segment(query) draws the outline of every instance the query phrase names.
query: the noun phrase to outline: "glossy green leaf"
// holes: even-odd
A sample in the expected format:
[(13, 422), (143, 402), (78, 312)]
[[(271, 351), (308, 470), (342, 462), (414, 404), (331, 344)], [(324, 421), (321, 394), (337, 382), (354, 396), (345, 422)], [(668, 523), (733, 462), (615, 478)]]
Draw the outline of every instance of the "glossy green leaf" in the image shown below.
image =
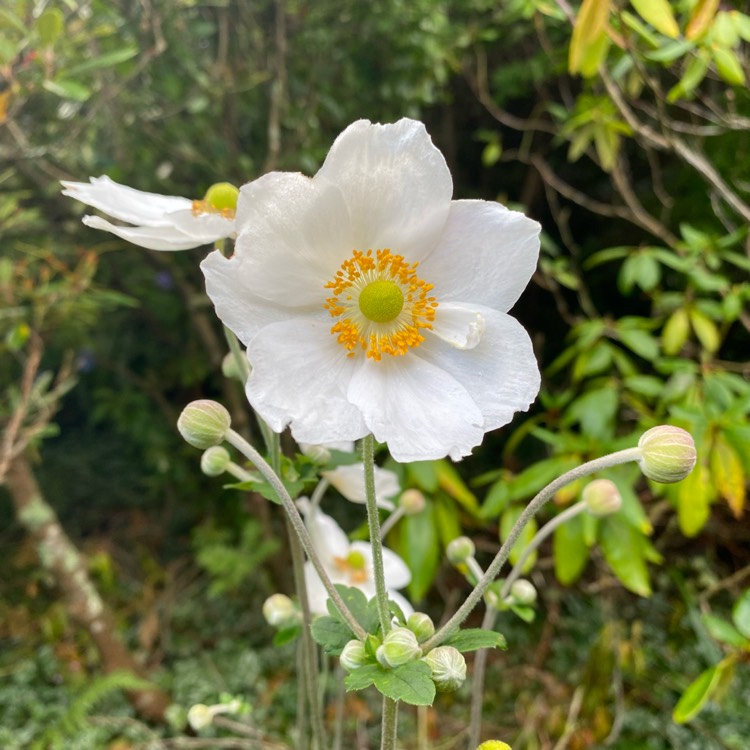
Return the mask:
[(589, 559), (589, 550), (584, 538), (584, 515), (578, 515), (555, 529), (553, 537), (553, 551), (555, 575), (562, 585), (570, 585), (578, 579), (584, 570)]
[(494, 648), (507, 649), (507, 641), (503, 635), (493, 630), (487, 630), (479, 628), (471, 628), (459, 631), (444, 641), (444, 645), (450, 645), (462, 652), (469, 652), (484, 648)]
[(739, 58), (733, 50), (723, 47), (716, 47), (712, 52), (712, 57), (718, 73), (725, 82), (734, 86), (743, 86), (746, 81), (745, 73)]
[(680, 31), (669, 0), (631, 0), (631, 3), (640, 16), (648, 23), (661, 33), (671, 38), (675, 38), (679, 35)]
[(646, 548), (648, 544), (647, 540), (642, 534), (623, 518), (616, 515), (602, 519), (600, 527), (600, 541), (606, 562), (620, 581), (631, 591), (641, 596), (647, 597), (651, 595), (650, 579), (647, 564)]
[(750, 638), (750, 588), (742, 594), (733, 607), (732, 616), (733, 621), (739, 632), (747, 638)]
[(579, 10), (575, 21), (569, 49), (568, 66), (569, 73), (580, 73), (588, 77), (594, 75), (607, 50), (608, 42), (606, 28), (610, 12), (610, 0), (584, 0)]
[(711, 698), (719, 686), (726, 670), (732, 669), (733, 663), (726, 659), (720, 663), (706, 670), (688, 686), (678, 702), (673, 712), (673, 720), (677, 723), (686, 723), (694, 718)]

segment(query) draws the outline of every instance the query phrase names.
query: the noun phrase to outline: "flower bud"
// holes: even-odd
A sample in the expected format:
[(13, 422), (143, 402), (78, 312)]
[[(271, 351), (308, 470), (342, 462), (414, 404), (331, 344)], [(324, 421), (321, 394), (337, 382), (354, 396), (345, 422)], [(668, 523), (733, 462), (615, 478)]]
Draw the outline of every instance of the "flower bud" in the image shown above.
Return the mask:
[(178, 419), (177, 426), (178, 430), (187, 443), (199, 449), (206, 449), (221, 443), (230, 427), (231, 423), (231, 418), (228, 411), (219, 403), (209, 400), (198, 400), (190, 403), (183, 410)]
[(466, 662), (464, 656), (455, 648), (451, 646), (439, 646), (431, 651), (423, 658), (431, 669), (433, 681), (437, 689), (442, 692), (450, 692), (459, 688), (466, 679)]
[(613, 481), (606, 479), (596, 479), (586, 485), (582, 493), (582, 499), (586, 504), (588, 513), (596, 517), (602, 517), (616, 513), (619, 511), (622, 505), (622, 498), (618, 489)]
[(672, 483), (680, 481), (688, 475), (695, 465), (697, 456), (694, 442), (692, 437), (687, 431), (674, 426), (665, 425), (651, 428), (642, 435), (637, 446), (641, 449), (640, 467), (645, 476), (654, 481), (662, 483)]
[(262, 611), (264, 617), (269, 625), (278, 629), (286, 627), (295, 623), (298, 618), (298, 614), (294, 604), (290, 598), (283, 594), (278, 593), (269, 597), (263, 604)]
[(216, 712), (210, 707), (204, 704), (194, 704), (188, 711), (187, 716), (187, 720), (190, 726), (195, 732), (211, 725)]
[(220, 212), (230, 212), (233, 214), (236, 208), (239, 193), (239, 189), (230, 183), (223, 182), (212, 185), (205, 194), (204, 201), (213, 211)]
[(496, 740), (490, 740), (484, 742), (476, 748), (479, 750), (512, 750), (511, 746), (504, 742)]
[(465, 536), (461, 536), (454, 539), (447, 545), (446, 552), (449, 561), (454, 565), (464, 563), (470, 558), (474, 557), (475, 553), (475, 546), (471, 539)]
[(344, 647), (339, 657), (341, 665), (346, 671), (351, 671), (365, 665), (369, 661), (364, 643), (358, 640), (350, 640)]
[(512, 599), (514, 604), (525, 606), (531, 606), (537, 601), (537, 593), (536, 589), (532, 583), (525, 579), (518, 579), (511, 584), (509, 595)]
[(201, 457), (201, 471), (206, 475), (212, 477), (220, 476), (226, 469), (231, 460), (229, 452), (222, 446), (212, 446), (205, 451)]
[(413, 612), (408, 618), (406, 627), (414, 633), (420, 643), (430, 638), (435, 632), (435, 627), (431, 618), (426, 614), (419, 612)]
[(403, 627), (396, 627), (386, 635), (382, 644), (376, 649), (376, 658), (381, 665), (387, 668), (394, 668), (419, 658), (422, 652), (416, 637), (410, 629)]
[(423, 493), (416, 489), (411, 488), (404, 491), (400, 498), (399, 505), (407, 515), (415, 515), (423, 511), (426, 506), (426, 501)]

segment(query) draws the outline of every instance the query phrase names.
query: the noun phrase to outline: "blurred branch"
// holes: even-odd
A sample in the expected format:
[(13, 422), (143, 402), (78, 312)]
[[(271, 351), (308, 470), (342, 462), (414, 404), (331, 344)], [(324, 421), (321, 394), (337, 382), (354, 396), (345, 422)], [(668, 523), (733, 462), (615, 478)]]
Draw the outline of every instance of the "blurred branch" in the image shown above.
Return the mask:
[(274, 78), (271, 83), (270, 98), (270, 106), (267, 130), (268, 138), (268, 152), (263, 171), (267, 172), (275, 170), (281, 151), (281, 123), (286, 100), (287, 78), (286, 63), (287, 49), (286, 20), (284, 0), (275, 0), (274, 4), (275, 14), (275, 28), (274, 41), (275, 45), (274, 60)]

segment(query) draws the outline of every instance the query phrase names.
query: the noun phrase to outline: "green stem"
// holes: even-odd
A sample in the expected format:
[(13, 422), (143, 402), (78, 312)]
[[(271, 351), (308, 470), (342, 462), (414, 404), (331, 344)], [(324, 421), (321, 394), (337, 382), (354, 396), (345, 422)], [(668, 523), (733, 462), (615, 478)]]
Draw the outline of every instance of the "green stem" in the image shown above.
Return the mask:
[(283, 483), (277, 474), (254, 447), (235, 431), (230, 429), (226, 434), (225, 439), (245, 456), (260, 472), (273, 488), (285, 511), (295, 533), (308, 557), (311, 561), (323, 584), (329, 596), (357, 638), (364, 641), (368, 635), (354, 617), (333, 585), (317, 553), (301, 516)]
[(398, 702), (383, 696), (381, 732), (381, 750), (396, 750), (397, 744), (397, 730), (398, 708)]
[(567, 472), (552, 482), (539, 492), (524, 510), (512, 528), (508, 536), (482, 578), (453, 616), (427, 641), (422, 646), (425, 653), (441, 643), (457, 630), (479, 601), (497, 576), (526, 525), (541, 507), (552, 498), (557, 491), (572, 481), (610, 467), (637, 460), (641, 457), (641, 449), (637, 447), (616, 452), (588, 462)]
[(546, 524), (542, 528), (533, 538), (527, 546), (504, 582), (500, 594), (500, 599), (503, 600), (509, 594), (512, 584), (519, 578), (522, 573), (524, 565), (528, 559), (544, 540), (548, 538), (559, 526), (578, 515), (586, 510), (587, 505), (583, 500), (566, 509), (553, 518)]
[(392, 529), (406, 514), (403, 506), (399, 506), (387, 517), (381, 526), (380, 531), (380, 537), (382, 541)]
[[(477, 650), (474, 658), (472, 678), (472, 688), (468, 734), (468, 750), (474, 750), (479, 744), (482, 722), (485, 674), (488, 655), (488, 648)], [(487, 606), (481, 627), (486, 630), (493, 630), (497, 615), (497, 611)]]
[(384, 636), (391, 630), (391, 624), (392, 616), (390, 612), (385, 581), (379, 514), (376, 498), (374, 471), (374, 436), (370, 434), (363, 438), (362, 447), (368, 524), (373, 556), (373, 568), (379, 617)]

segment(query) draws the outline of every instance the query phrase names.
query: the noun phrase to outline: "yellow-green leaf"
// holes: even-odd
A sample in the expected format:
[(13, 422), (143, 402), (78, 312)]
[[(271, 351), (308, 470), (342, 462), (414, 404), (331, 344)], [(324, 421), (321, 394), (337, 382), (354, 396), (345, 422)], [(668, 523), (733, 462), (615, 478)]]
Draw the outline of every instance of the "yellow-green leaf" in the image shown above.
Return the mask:
[(685, 33), (686, 38), (693, 40), (704, 34), (709, 27), (716, 13), (719, 6), (719, 0), (699, 0), (695, 7), (687, 25)]
[(679, 353), (687, 340), (689, 333), (689, 317), (686, 308), (679, 308), (672, 313), (667, 321), (662, 331), (662, 346), (664, 353), (668, 356), (673, 356)]
[(744, 510), (746, 498), (746, 491), (745, 487), (746, 479), (742, 462), (739, 456), (720, 432), (714, 439), (710, 456), (710, 466), (712, 479), (719, 493), (727, 502), (734, 516), (740, 519)]
[(699, 462), (688, 476), (677, 485), (678, 521), (682, 533), (689, 537), (695, 536), (702, 529), (709, 517), (711, 502), (716, 498), (716, 491), (714, 486), (711, 482), (711, 476), (705, 463)]
[(439, 460), (435, 464), (439, 487), (463, 506), (463, 507), (474, 515), (478, 512), (478, 503), (476, 497), (469, 489), (452, 464), (444, 460)]
[(692, 327), (697, 337), (701, 344), (708, 352), (713, 353), (717, 351), (721, 343), (718, 329), (715, 323), (702, 312), (692, 307), (689, 314)]
[[(583, 73), (584, 61), (586, 61), (586, 69), (590, 69), (593, 59), (600, 55), (599, 62), (606, 51), (606, 28), (610, 13), (610, 0), (584, 0), (576, 18), (569, 49), (568, 69), (570, 73)], [(595, 51), (592, 56), (592, 47)]]
[(36, 30), (43, 47), (48, 47), (53, 44), (63, 31), (65, 23), (62, 11), (58, 8), (52, 7), (47, 7), (37, 20), (36, 25)]
[(661, 33), (671, 38), (676, 38), (679, 34), (679, 27), (675, 18), (670, 2), (667, 0), (631, 0), (631, 3), (640, 16), (648, 23)]
[(746, 80), (743, 68), (737, 56), (733, 50), (722, 47), (717, 47), (712, 50), (713, 60), (718, 73), (724, 81), (731, 85), (740, 86), (744, 85)]

